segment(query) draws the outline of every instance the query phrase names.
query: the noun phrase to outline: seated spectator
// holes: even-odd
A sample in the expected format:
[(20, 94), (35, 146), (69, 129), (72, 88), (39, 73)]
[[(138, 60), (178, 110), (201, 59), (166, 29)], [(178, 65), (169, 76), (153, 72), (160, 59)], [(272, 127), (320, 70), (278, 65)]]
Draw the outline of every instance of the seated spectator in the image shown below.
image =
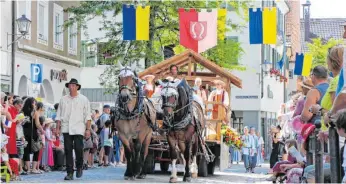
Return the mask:
[[(276, 181), (277, 177), (279, 173), (286, 173), (289, 169), (302, 167), (301, 166), (299, 163), (297, 165), (297, 161), (295, 157), (292, 153), (289, 152), (287, 160), (277, 162), (274, 166), (273, 169), (273, 174), (269, 179), (268, 177), (267, 181)], [(292, 139), (285, 141), (286, 148), (285, 148), (287, 153), (288, 151), (288, 149), (293, 146), (297, 149), (296, 150), (298, 149), (297, 141), (293, 139)]]

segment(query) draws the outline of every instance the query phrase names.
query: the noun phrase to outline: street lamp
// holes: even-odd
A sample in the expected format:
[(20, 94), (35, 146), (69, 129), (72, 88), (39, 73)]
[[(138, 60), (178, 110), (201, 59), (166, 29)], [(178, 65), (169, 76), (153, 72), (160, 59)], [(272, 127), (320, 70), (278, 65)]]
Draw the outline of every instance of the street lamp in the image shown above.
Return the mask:
[(16, 24), (17, 22), (19, 32), (23, 35), (25, 35), (29, 32), (30, 24), (31, 26), (31, 22), (25, 15), (21, 15), (23, 16), (19, 18), (16, 20)]
[(13, 40), (12, 42), (7, 45), (7, 48), (17, 41), (25, 36), (29, 33), (30, 25), (31, 25), (31, 21), (24, 15), (21, 15), (23, 16), (17, 19), (16, 20), (17, 25), (18, 29), (18, 30), (20, 34), (14, 34), (16, 33), (11, 34), (7, 33), (7, 44), (8, 42), (8, 37), (9, 35), (13, 36), (20, 35), (17, 39)]

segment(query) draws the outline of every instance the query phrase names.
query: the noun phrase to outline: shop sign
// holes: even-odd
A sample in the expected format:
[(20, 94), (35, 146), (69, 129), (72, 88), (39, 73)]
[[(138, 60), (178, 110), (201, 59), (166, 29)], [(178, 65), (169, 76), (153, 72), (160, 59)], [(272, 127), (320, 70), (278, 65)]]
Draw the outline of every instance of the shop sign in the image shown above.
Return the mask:
[(62, 71), (52, 69), (51, 72), (51, 78), (52, 82), (54, 80), (58, 80), (59, 82), (66, 81), (67, 81), (67, 72), (64, 68)]
[(235, 96), (236, 99), (258, 99), (258, 96)]

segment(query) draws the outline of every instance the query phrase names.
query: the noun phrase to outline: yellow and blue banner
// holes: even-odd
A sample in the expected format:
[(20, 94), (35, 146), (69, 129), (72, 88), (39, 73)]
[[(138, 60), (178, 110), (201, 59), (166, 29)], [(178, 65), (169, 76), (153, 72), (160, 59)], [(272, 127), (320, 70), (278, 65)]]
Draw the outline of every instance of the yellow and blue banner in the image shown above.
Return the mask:
[(312, 65), (312, 55), (309, 53), (304, 54), (300, 54), (296, 53), (296, 58), (294, 71), (294, 75), (309, 76), (310, 74), (311, 69)]
[(276, 44), (277, 40), (277, 11), (276, 7), (272, 7), (270, 8), (264, 8), (263, 11), (259, 8), (253, 9), (255, 8), (249, 8), (249, 28), (250, 44)]
[(134, 5), (128, 5), (124, 4), (123, 7), (123, 40), (149, 40), (149, 26), (150, 10), (150, 6), (139, 6), (135, 7)]

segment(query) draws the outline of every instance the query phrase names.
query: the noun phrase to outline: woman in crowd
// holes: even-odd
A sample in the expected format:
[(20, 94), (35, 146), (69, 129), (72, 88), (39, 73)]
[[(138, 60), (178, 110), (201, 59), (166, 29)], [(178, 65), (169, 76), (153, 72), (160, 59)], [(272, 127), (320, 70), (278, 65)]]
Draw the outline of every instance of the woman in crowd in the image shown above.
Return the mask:
[(263, 156), (263, 154), (262, 154), (264, 150), (264, 142), (263, 138), (260, 134), (260, 131), (257, 131), (258, 142), (257, 153), (257, 162), (256, 162), (258, 167), (261, 167), (261, 165), (264, 161)]
[[(267, 181), (276, 181), (278, 174), (282, 173), (286, 173), (288, 169), (294, 168), (292, 166), (296, 164), (297, 162), (296, 158), (291, 153), (289, 154), (288, 155), (288, 159), (286, 160), (276, 162), (273, 168), (273, 174), (269, 179), (268, 177)], [(298, 149), (298, 145), (296, 140), (290, 139), (285, 142), (285, 152), (287, 152), (290, 147), (293, 146), (297, 149)]]
[(271, 172), (275, 164), (279, 161), (286, 160), (285, 157), (286, 152), (285, 151), (285, 146), (283, 142), (282, 141), (281, 132), (280, 134), (281, 128), (279, 125), (277, 127), (273, 127), (271, 130), (272, 144), (272, 149), (270, 157), (270, 166)]
[(203, 102), (207, 101), (207, 97), (206, 92), (202, 87), (202, 82), (201, 78), (196, 78), (195, 80), (195, 84), (194, 88), (195, 92), (203, 101)]
[(242, 153), (244, 164), (245, 170), (246, 168), (246, 173), (251, 172), (250, 169), (251, 169), (250, 162), (251, 155), (252, 149), (255, 149), (253, 135), (252, 137), (249, 133), (249, 129), (246, 125), (244, 128), (244, 134), (241, 138), (245, 146), (242, 147)]
[(33, 154), (33, 160), (32, 164), (33, 168), (31, 172), (35, 174), (39, 174), (40, 173), (36, 168), (38, 161), (38, 157), (39, 151), (34, 152), (32, 151), (32, 147), (33, 141), (37, 142), (39, 139), (38, 131), (39, 131), (43, 134), (45, 133), (39, 121), (39, 112), (36, 111), (36, 100), (32, 97), (30, 97), (25, 100), (22, 110), (25, 116), (29, 117), (30, 121), (30, 122), (25, 123), (23, 126), (25, 138), (28, 142), (27, 146), (24, 150), (24, 154), (23, 159), (25, 163), (26, 168), (25, 169), (29, 171), (30, 171), (30, 154)]
[(155, 80), (155, 76), (153, 75), (147, 75), (143, 77), (143, 80), (147, 81), (146, 82), (146, 84), (144, 86), (144, 95), (149, 98), (151, 98), (154, 93), (155, 89), (155, 85), (153, 83), (154, 78)]

